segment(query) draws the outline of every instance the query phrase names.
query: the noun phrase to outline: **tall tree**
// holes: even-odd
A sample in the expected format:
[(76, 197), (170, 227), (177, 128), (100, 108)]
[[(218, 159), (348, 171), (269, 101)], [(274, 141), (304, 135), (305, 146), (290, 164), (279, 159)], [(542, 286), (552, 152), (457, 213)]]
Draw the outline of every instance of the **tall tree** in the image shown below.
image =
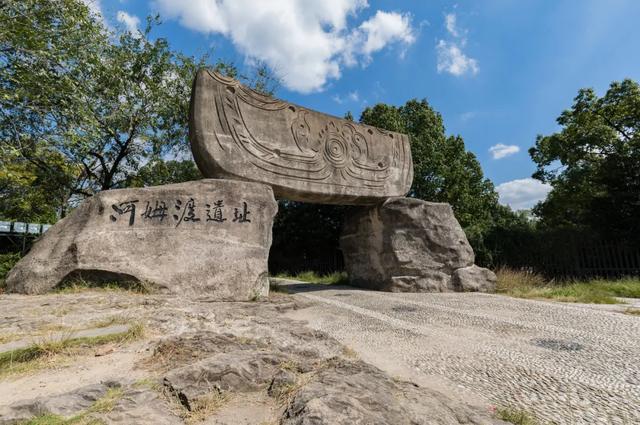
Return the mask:
[(174, 183), (178, 183), (202, 179), (203, 177), (193, 160), (184, 160), (180, 161), (174, 160), (170, 160), (166, 161), (159, 159), (146, 164), (134, 175), (130, 177), (126, 185), (128, 187), (143, 187), (156, 186)]
[(379, 104), (364, 110), (360, 118), (361, 122), (389, 130), (409, 134), (414, 167), (414, 179), (409, 195), (425, 200), (450, 203), (460, 223), (469, 233), (490, 225), (493, 212), (497, 205), (497, 195), (491, 182), (484, 178), (481, 167), (475, 156), (466, 150), (463, 139), (459, 136), (446, 136), (442, 116), (432, 109), (426, 100), (419, 101), (414, 99), (399, 107), (383, 104)]
[[(151, 37), (151, 31), (158, 22), (156, 18), (148, 18), (144, 31), (111, 33), (81, 0), (8, 0), (0, 4), (0, 147), (3, 160), (0, 165), (6, 172), (8, 167), (37, 170), (28, 178), (13, 178), (13, 194), (0, 193), (0, 197), (16, 196), (30, 187), (21, 183), (37, 181), (34, 175), (43, 176), (56, 187), (57, 207), (63, 211), (68, 204), (99, 191), (126, 186), (144, 163), (162, 158), (171, 152), (187, 149), (188, 107), (192, 80), (197, 68), (205, 65), (207, 58), (194, 59), (173, 51), (165, 39)], [(262, 91), (273, 90), (275, 81), (266, 67), (259, 67), (253, 76), (243, 78)], [(214, 67), (228, 75), (240, 78), (233, 64), (218, 62)], [(5, 177), (17, 174), (5, 172)]]
[(625, 239), (640, 242), (640, 153), (640, 85), (636, 82), (628, 79), (621, 82), (613, 82), (603, 97), (599, 97), (592, 88), (580, 90), (571, 108), (563, 112), (556, 122), (562, 127), (559, 132), (546, 136), (538, 136), (535, 145), (529, 152), (537, 167), (534, 177), (553, 186), (546, 200), (536, 206), (535, 212), (541, 219), (542, 224), (551, 227), (569, 227), (586, 228), (606, 236)]

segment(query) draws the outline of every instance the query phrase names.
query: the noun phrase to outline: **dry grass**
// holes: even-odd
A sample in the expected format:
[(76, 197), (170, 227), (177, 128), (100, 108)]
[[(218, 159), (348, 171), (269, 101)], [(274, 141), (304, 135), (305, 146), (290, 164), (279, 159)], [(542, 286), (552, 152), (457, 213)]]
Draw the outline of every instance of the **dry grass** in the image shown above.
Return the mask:
[(496, 408), (496, 417), (503, 420), (511, 423), (515, 425), (541, 425), (537, 418), (532, 414), (520, 409), (505, 407), (507, 408)]
[(344, 346), (342, 350), (342, 355), (350, 359), (356, 359), (359, 357), (356, 351), (351, 348), (347, 346)]
[(124, 332), (92, 337), (80, 337), (74, 338), (72, 333), (65, 334), (58, 337), (43, 338), (30, 346), (0, 353), (0, 378), (13, 375), (33, 372), (45, 368), (57, 365), (62, 360), (75, 356), (85, 354), (96, 347), (112, 343), (126, 343), (144, 337), (144, 326), (138, 322), (130, 326), (128, 330)]
[(520, 298), (537, 299), (551, 299), (556, 301), (567, 302), (603, 304), (615, 304), (620, 302), (615, 297), (640, 298), (640, 278), (625, 278), (616, 280), (600, 279), (592, 279), (585, 281), (572, 281), (558, 282), (548, 281), (538, 274), (505, 268), (496, 270), (498, 280), (496, 289), (498, 293)]
[(16, 333), (7, 333), (5, 334), (0, 334), (0, 344), (3, 344), (20, 338), (20, 335)]
[(312, 271), (306, 271), (293, 275), (285, 273), (276, 275), (275, 277), (284, 279), (295, 280), (311, 283), (315, 283), (337, 285), (347, 285), (349, 282), (348, 275), (344, 272), (336, 272), (323, 275), (319, 275)]
[(622, 313), (629, 315), (636, 316), (640, 316), (640, 308), (628, 308)]
[(62, 417), (57, 415), (49, 414), (45, 414), (19, 423), (19, 425), (103, 425), (106, 423), (99, 419), (79, 415), (68, 419)]
[(86, 326), (82, 329), (103, 328), (116, 325), (125, 325), (132, 322), (132, 318), (122, 315), (115, 315), (111, 316), (91, 322)]
[(87, 411), (87, 413), (108, 413), (112, 411), (116, 406), (120, 400), (123, 396), (124, 392), (120, 386), (115, 388), (111, 388), (106, 392), (104, 396), (97, 400)]
[(116, 292), (123, 291), (138, 294), (150, 294), (154, 285), (150, 282), (131, 281), (111, 282), (99, 282), (87, 280), (79, 278), (72, 281), (66, 282), (59, 286), (56, 290), (57, 293), (66, 294), (74, 294), (89, 291)]
[(152, 389), (156, 390), (166, 401), (170, 410), (182, 419), (188, 425), (194, 424), (202, 422), (209, 416), (210, 416), (228, 402), (231, 397), (229, 393), (221, 393), (215, 390), (197, 399), (191, 406), (187, 407), (180, 399), (177, 394), (166, 387), (152, 381), (145, 380), (141, 385), (152, 385)]
[(124, 393), (122, 388), (118, 387), (116, 388), (110, 388), (105, 394), (86, 410), (70, 418), (64, 418), (60, 416), (51, 414), (47, 414), (35, 417), (26, 421), (21, 422), (20, 425), (102, 425), (106, 422), (91, 416), (93, 414), (108, 413), (112, 411), (121, 399)]
[(230, 398), (228, 393), (220, 393), (215, 391), (197, 399), (191, 408), (191, 410), (184, 410), (181, 416), (187, 424), (193, 424), (203, 422), (206, 418), (210, 416), (223, 406)]

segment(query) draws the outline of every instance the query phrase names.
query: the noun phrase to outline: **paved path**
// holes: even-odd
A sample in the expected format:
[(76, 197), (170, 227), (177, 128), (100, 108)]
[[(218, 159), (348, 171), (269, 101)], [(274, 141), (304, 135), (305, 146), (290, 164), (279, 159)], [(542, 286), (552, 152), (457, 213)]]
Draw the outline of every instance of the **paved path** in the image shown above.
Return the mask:
[(534, 412), (540, 419), (561, 424), (640, 424), (640, 317), (588, 306), (515, 299), (496, 295), (463, 293), (453, 294), (406, 294), (371, 292), (345, 287), (293, 284), (288, 287), (295, 295), (313, 301), (313, 306), (298, 313), (298, 317), (309, 321), (310, 326), (323, 330), (358, 352), (363, 359), (405, 375), (409, 372), (418, 383), (443, 381), (449, 391), (459, 391), (460, 396), (476, 394), (496, 405), (516, 407)]

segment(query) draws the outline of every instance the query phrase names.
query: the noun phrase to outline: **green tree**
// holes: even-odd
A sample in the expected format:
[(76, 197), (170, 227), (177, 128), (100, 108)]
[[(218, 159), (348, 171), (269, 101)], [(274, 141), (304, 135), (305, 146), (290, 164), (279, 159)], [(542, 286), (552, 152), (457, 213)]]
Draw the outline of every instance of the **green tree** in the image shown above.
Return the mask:
[(496, 210), (498, 197), (491, 182), (484, 178), (481, 167), (475, 156), (466, 150), (463, 139), (459, 136), (446, 136), (442, 116), (432, 109), (426, 100), (419, 101), (414, 99), (399, 107), (383, 104), (379, 104), (364, 110), (360, 118), (361, 122), (389, 130), (409, 134), (414, 167), (414, 177), (409, 196), (436, 202), (446, 202), (452, 205), (457, 218), (468, 234), (480, 232), (492, 223), (492, 212)]
[[(206, 65), (207, 57), (196, 59), (173, 51), (165, 39), (150, 37), (153, 28), (159, 21), (150, 17), (143, 31), (112, 34), (81, 0), (10, 0), (0, 3), (0, 152), (4, 160), (0, 164), (11, 189), (0, 194), (4, 198), (13, 198), (24, 195), (25, 190), (47, 192), (46, 182), (56, 188), (56, 209), (64, 215), (66, 207), (98, 191), (126, 186), (144, 164), (187, 149), (188, 111), (192, 79), (198, 67)], [(274, 89), (276, 81), (266, 67), (259, 67), (251, 78), (239, 76), (235, 65), (219, 61), (214, 67), (225, 74), (243, 79), (265, 93)], [(5, 167), (30, 169), (34, 172), (28, 178)], [(24, 202), (19, 209), (24, 214), (35, 206)], [(10, 215), (19, 214), (15, 207)]]
[(173, 160), (164, 161), (162, 160), (155, 160), (140, 168), (137, 174), (131, 177), (127, 183), (127, 187), (143, 187), (156, 186), (174, 183), (178, 183), (196, 180), (203, 178), (194, 161), (188, 160), (179, 161)]
[(538, 136), (535, 146), (528, 151), (538, 167), (533, 177), (552, 185), (552, 190), (545, 201), (538, 204), (534, 210), (541, 220), (541, 224), (550, 227), (570, 227), (590, 230), (605, 236), (640, 241), (640, 158), (640, 87), (637, 82), (628, 79), (621, 82), (613, 82), (603, 97), (599, 97), (592, 88), (580, 90), (571, 108), (563, 112), (557, 120), (562, 130), (547, 136)]

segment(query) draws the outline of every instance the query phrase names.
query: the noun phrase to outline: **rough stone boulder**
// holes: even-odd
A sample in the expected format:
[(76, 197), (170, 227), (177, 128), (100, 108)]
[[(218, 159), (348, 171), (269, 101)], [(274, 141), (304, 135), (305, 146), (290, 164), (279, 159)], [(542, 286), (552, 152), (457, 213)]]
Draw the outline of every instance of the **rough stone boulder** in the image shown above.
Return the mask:
[(277, 197), (300, 201), (342, 204), (375, 204), (391, 196), (405, 196), (412, 182), (413, 170), (409, 140), (406, 135), (382, 130), (324, 114), (296, 105), (259, 94), (236, 81), (208, 70), (200, 70), (195, 79), (192, 92), (189, 130), (192, 150), (196, 162), (204, 176), (261, 182), (272, 186)]
[(158, 290), (189, 296), (201, 296), (219, 300), (249, 300), (268, 293), (267, 261), (271, 242), (272, 223), (277, 207), (271, 188), (264, 184), (208, 179), (198, 181), (154, 187), (103, 191), (88, 199), (68, 216), (49, 229), (9, 274), (6, 281), (8, 291), (31, 294), (43, 293), (66, 281), (82, 278), (86, 280), (147, 282)]
[(449, 204), (435, 203), (409, 198), (391, 198), (376, 207), (363, 207), (356, 209), (345, 221), (340, 243), (344, 255), (346, 268), (352, 283), (359, 286), (386, 291), (399, 292), (491, 291), (495, 286), (495, 276), (491, 271), (474, 266), (474, 254), (461, 227), (455, 218)]

